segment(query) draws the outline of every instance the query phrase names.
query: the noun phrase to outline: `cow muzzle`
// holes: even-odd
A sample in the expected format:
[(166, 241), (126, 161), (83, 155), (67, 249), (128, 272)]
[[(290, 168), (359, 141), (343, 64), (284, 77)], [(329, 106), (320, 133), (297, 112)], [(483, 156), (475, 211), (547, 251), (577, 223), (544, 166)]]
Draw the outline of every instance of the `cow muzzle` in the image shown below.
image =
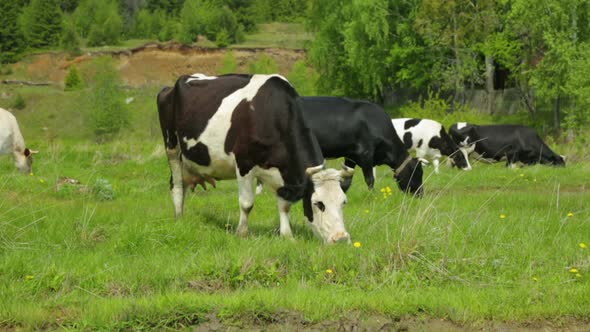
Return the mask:
[(340, 231), (342, 232), (338, 232), (331, 236), (331, 237), (328, 243), (330, 244), (335, 243), (345, 243), (349, 244), (351, 241), (349, 233)]

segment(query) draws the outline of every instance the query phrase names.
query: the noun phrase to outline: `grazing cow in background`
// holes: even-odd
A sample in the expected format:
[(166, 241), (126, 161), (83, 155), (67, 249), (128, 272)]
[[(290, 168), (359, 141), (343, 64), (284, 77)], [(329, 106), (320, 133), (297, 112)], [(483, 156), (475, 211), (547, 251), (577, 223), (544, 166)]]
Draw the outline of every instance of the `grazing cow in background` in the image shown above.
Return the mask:
[(439, 160), (443, 155), (449, 157), (452, 164), (464, 170), (471, 170), (467, 154), (459, 148), (446, 132), (443, 125), (433, 120), (428, 119), (402, 118), (392, 119), (393, 125), (397, 134), (404, 144), (406, 150), (414, 150), (417, 158), (425, 158), (433, 162), (435, 173), (439, 173)]
[[(323, 154), (327, 158), (337, 158), (344, 157), (346, 166), (352, 168), (359, 164), (369, 189), (374, 187), (374, 177), (373, 166), (388, 165), (394, 172), (394, 176), (402, 192), (410, 192), (419, 196), (423, 193), (422, 178), (423, 173), (421, 164), (417, 159), (410, 156), (395, 133), (389, 117), (381, 107), (370, 102), (339, 97), (300, 97), (303, 114), (306, 122), (311, 128), (317, 138)], [(344, 179), (342, 186), (345, 192), (352, 183), (352, 176)]]
[(240, 236), (248, 233), (248, 216), (254, 204), (254, 178), (263, 181), (277, 195), (280, 221), (280, 235), (292, 238), (289, 216), (290, 206), (296, 201), (303, 199), (304, 213), (312, 229), (325, 243), (350, 242), (350, 237), (345, 228), (343, 214), (343, 206), (346, 202), (346, 196), (340, 187), (341, 176), (351, 176), (352, 169), (340, 171), (324, 168), (325, 161), (315, 137), (303, 120), (295, 89), (280, 75), (245, 75), (233, 74), (214, 77), (197, 74), (190, 76), (181, 76), (173, 88), (165, 88), (158, 94), (158, 111), (171, 173), (171, 192), (177, 218), (182, 214), (184, 199), (188, 189), (206, 181), (212, 184), (217, 180), (237, 178), (239, 191), (240, 219), (237, 232)]
[(449, 132), (452, 139), (463, 149), (469, 154), (474, 153), (480, 158), (490, 162), (499, 161), (506, 157), (507, 166), (514, 167), (517, 162), (529, 165), (538, 163), (559, 166), (565, 166), (565, 159), (555, 153), (546, 145), (533, 128), (521, 125), (475, 125), (462, 122), (451, 125)]
[(32, 172), (33, 154), (37, 153), (38, 151), (31, 150), (25, 146), (25, 142), (18, 125), (16, 119), (13, 114), (4, 109), (0, 108), (0, 155), (12, 154), (15, 165), (20, 172), (27, 174)]

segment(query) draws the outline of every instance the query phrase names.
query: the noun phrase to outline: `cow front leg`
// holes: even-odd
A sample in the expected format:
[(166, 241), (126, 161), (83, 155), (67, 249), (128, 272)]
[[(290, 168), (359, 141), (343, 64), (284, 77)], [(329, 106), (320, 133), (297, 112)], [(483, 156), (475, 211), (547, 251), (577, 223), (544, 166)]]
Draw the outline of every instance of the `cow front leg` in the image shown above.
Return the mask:
[(240, 213), (240, 217), (239, 222), (237, 229), (237, 234), (240, 236), (246, 236), (248, 233), (248, 217), (253, 207), (255, 194), (254, 191), (254, 186), (252, 173), (249, 173), (244, 176), (240, 176), (239, 170), (237, 170), (237, 176), (239, 196)]
[(182, 162), (180, 158), (180, 152), (177, 147), (166, 151), (170, 169), (171, 171), (170, 187), (172, 199), (174, 205), (175, 211), (175, 217), (178, 218), (182, 216), (183, 212), (183, 207), (187, 189), (183, 182), (182, 169)]
[[(353, 175), (351, 174), (352, 175), (342, 178), (340, 182), (341, 188), (345, 194), (351, 185), (353, 179)], [(354, 169), (356, 165), (356, 163), (350, 159), (346, 158), (344, 164), (348, 167)]]
[(369, 189), (372, 190), (374, 186), (375, 179), (374, 174), (374, 167), (373, 169), (372, 165), (367, 165), (362, 167), (363, 175), (366, 183)]
[(440, 163), (439, 158), (435, 157), (433, 160), (433, 162), (434, 170), (435, 174), (439, 174), (439, 165)]
[(280, 234), (282, 237), (292, 239), (293, 237), (291, 228), (290, 224), (290, 220), (289, 213), (292, 203), (277, 196), (280, 222)]

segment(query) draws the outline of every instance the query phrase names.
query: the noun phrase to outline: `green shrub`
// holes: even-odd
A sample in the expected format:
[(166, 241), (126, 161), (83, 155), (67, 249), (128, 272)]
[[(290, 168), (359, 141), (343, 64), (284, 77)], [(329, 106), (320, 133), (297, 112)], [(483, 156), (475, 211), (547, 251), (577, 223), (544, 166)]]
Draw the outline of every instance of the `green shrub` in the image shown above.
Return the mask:
[(26, 106), (26, 102), (23, 96), (19, 93), (17, 93), (13, 102), (12, 106), (13, 108), (21, 110), (25, 108)]
[(233, 51), (228, 51), (224, 56), (222, 60), (222, 67), (220, 71), (221, 74), (235, 73), (237, 71), (238, 65)]
[(300, 95), (305, 96), (309, 96), (316, 95), (317, 91), (316, 86), (318, 78), (318, 74), (311, 68), (306, 65), (305, 61), (301, 60), (297, 60), (293, 65), (292, 69), (287, 75), (287, 77), (290, 82), (295, 88)]
[(98, 178), (92, 187), (92, 191), (95, 197), (99, 200), (113, 200), (115, 199), (115, 195), (112, 184), (107, 180), (106, 179)]
[(278, 72), (278, 66), (274, 59), (266, 54), (262, 54), (258, 59), (258, 60), (250, 64), (249, 69), (250, 69), (250, 73), (255, 74), (273, 74)]
[(79, 88), (83, 87), (83, 82), (80, 73), (75, 65), (71, 65), (69, 70), (64, 82), (65, 88), (66, 91), (70, 91), (79, 89)]
[(130, 115), (124, 95), (120, 87), (120, 78), (110, 57), (103, 57), (95, 60), (94, 65), (96, 68), (96, 75), (94, 79), (94, 85), (92, 89), (90, 122), (91, 127), (95, 134), (98, 141), (103, 141), (111, 138), (123, 128), (128, 127)]
[(229, 34), (226, 29), (221, 29), (217, 34), (215, 37), (215, 42), (217, 46), (223, 48), (228, 46), (230, 42), (229, 37), (230, 39)]

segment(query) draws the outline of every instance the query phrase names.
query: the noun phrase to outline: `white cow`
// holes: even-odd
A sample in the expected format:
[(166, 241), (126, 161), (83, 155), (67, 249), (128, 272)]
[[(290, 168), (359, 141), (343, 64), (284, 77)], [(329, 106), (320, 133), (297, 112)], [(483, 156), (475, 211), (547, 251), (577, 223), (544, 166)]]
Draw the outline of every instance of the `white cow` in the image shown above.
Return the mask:
[(416, 153), (416, 157), (421, 158), (431, 159), (435, 169), (435, 173), (439, 173), (439, 160), (443, 155), (448, 156), (450, 161), (456, 166), (464, 170), (471, 170), (467, 154), (457, 146), (444, 129), (443, 125), (436, 121), (428, 119), (398, 118), (400, 119), (392, 119), (393, 126), (397, 134), (404, 144), (407, 150), (414, 150)]
[(0, 108), (0, 155), (12, 154), (16, 167), (23, 173), (31, 173), (33, 159), (32, 155), (38, 152), (26, 148), (25, 142), (18, 125), (16, 119), (13, 114), (4, 109)]

